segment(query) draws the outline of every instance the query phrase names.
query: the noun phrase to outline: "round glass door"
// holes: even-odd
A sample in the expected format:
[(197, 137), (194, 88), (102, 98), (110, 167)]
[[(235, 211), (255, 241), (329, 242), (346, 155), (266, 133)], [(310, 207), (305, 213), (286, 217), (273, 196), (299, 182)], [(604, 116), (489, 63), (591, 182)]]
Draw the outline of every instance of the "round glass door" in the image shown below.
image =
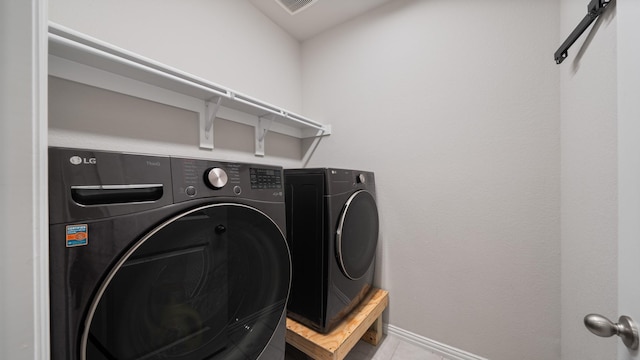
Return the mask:
[(135, 244), (114, 267), (98, 291), (89, 311), (81, 341), (81, 360), (121, 359), (125, 360), (168, 359), (255, 360), (269, 342), (284, 311), (290, 283), (290, 261), (286, 240), (277, 225), (265, 214), (253, 208), (237, 204), (215, 204), (192, 210), (165, 222)]
[(353, 280), (360, 279), (366, 273), (374, 259), (377, 245), (379, 228), (379, 223), (377, 207), (375, 200), (371, 194), (364, 190), (359, 190), (350, 196), (343, 208), (339, 221), (336, 238), (337, 258), (342, 271), (349, 278)]

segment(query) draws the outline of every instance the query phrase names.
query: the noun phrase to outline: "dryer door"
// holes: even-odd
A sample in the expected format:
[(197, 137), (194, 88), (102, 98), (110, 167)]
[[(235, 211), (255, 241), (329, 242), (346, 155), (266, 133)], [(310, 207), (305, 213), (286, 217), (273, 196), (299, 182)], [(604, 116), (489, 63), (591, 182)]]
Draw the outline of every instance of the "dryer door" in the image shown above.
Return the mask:
[(253, 208), (238, 204), (214, 204), (195, 209), (175, 217), (156, 228), (136, 243), (115, 265), (97, 292), (87, 315), (81, 340), (80, 359), (234, 359), (253, 360), (258, 358), (269, 342), (284, 311), (290, 283), (290, 262), (288, 248), (282, 232), (268, 216)]
[(359, 190), (350, 196), (346, 202), (340, 215), (338, 227), (336, 234), (336, 248), (338, 261), (342, 271), (349, 279), (356, 280), (361, 278), (368, 270), (374, 260), (377, 246), (379, 227), (379, 223), (377, 207), (375, 200), (371, 193), (365, 190)]

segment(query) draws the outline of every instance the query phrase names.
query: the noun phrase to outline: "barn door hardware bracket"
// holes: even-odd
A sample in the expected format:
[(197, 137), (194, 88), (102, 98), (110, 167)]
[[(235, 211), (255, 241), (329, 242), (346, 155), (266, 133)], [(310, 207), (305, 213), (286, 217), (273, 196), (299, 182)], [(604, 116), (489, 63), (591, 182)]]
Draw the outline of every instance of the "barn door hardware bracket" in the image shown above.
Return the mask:
[(557, 64), (561, 64), (565, 60), (568, 55), (567, 51), (589, 26), (604, 12), (606, 8), (613, 0), (591, 0), (587, 7), (588, 12), (582, 20), (558, 49), (554, 54), (554, 57)]
[(258, 117), (258, 122), (255, 128), (255, 155), (261, 157), (265, 155), (265, 137), (277, 115), (275, 114), (267, 114)]

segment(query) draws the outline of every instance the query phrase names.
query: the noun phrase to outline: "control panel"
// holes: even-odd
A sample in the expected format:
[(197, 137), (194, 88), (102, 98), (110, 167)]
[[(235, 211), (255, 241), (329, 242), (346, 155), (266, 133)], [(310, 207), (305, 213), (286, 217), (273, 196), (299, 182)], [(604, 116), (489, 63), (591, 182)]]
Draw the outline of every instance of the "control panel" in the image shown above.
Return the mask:
[(252, 189), (282, 189), (282, 172), (274, 169), (258, 168), (251, 167), (250, 170), (250, 180)]
[(275, 166), (239, 163), (213, 161), (197, 159), (171, 158), (171, 162), (174, 197), (175, 203), (192, 199), (220, 196), (242, 197), (270, 201), (284, 201), (282, 168)]
[(327, 169), (320, 169), (318, 170), (326, 171), (328, 184), (327, 184), (329, 191), (334, 194), (350, 191), (354, 189), (375, 189), (375, 182), (374, 173), (370, 171), (353, 170), (330, 168)]

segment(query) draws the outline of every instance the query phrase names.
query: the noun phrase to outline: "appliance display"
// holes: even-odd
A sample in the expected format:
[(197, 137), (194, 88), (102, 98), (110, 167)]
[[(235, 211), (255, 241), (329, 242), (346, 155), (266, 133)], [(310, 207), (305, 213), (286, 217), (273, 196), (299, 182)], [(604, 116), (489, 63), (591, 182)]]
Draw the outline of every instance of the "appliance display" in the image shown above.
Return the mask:
[(282, 169), (278, 167), (182, 158), (73, 149), (49, 148), (51, 355), (52, 360), (161, 359), (194, 360), (263, 360), (284, 359), (286, 304), (290, 288), (291, 268), (288, 246), (284, 236), (285, 218)]
[(323, 333), (328, 332), (337, 324), (358, 304), (371, 288), (373, 280), (379, 227), (379, 221), (375, 195), (375, 181), (373, 172), (339, 169), (316, 168), (312, 169), (285, 169), (285, 195), (287, 207), (287, 234), (292, 260), (292, 286), (287, 310), (288, 316), (311, 328)]

